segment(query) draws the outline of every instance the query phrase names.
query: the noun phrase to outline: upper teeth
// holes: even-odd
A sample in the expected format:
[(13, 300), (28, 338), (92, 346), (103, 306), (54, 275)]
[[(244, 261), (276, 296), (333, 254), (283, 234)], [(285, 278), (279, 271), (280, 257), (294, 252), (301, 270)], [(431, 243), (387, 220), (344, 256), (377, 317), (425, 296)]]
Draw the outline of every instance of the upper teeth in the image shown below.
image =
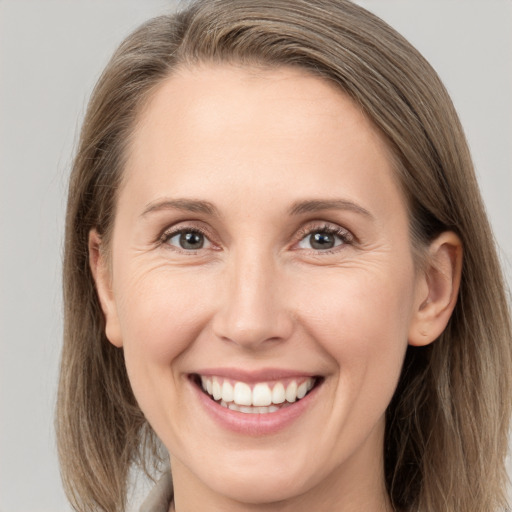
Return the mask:
[(216, 400), (220, 400), (227, 403), (232, 402), (238, 405), (245, 406), (268, 406), (272, 404), (281, 404), (286, 401), (292, 403), (299, 399), (303, 398), (307, 393), (313, 387), (315, 379), (311, 378), (290, 381), (286, 384), (282, 382), (268, 383), (265, 382), (257, 383), (252, 387), (248, 384), (240, 381), (232, 383), (217, 377), (213, 377), (201, 376), (202, 389)]

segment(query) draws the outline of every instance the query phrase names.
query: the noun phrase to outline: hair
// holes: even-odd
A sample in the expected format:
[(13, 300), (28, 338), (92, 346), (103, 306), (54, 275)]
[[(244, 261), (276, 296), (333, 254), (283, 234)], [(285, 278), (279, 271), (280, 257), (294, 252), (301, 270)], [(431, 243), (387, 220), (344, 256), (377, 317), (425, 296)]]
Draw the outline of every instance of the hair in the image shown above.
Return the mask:
[(64, 274), (65, 326), (56, 420), (62, 475), (68, 497), (77, 510), (122, 511), (126, 505), (129, 468), (135, 463), (151, 474), (159, 460), (156, 437), (138, 406), (128, 380), (122, 350), (107, 342), (104, 322), (89, 265), (88, 234), (94, 228), (106, 242), (111, 233), (127, 149), (139, 113), (158, 86), (180, 66), (223, 63), (242, 65), (295, 66), (335, 84), (357, 104), (383, 135), (394, 157), (398, 180), (408, 202), (413, 246), (421, 250), (442, 231), (452, 230), (460, 237), (465, 251), (458, 300), (445, 332), (429, 347), (408, 347), (397, 390), (387, 411), (384, 453), (386, 485), (394, 510), (412, 512), (492, 512), (505, 509), (507, 476), (504, 462), (511, 409), (511, 327), (504, 282), (462, 127), (448, 94), (434, 70), (406, 40), (376, 16), (346, 0), (205, 0), (194, 2), (176, 14), (153, 18), (135, 31), (119, 46), (98, 82), (89, 103), (70, 180), (66, 224)]

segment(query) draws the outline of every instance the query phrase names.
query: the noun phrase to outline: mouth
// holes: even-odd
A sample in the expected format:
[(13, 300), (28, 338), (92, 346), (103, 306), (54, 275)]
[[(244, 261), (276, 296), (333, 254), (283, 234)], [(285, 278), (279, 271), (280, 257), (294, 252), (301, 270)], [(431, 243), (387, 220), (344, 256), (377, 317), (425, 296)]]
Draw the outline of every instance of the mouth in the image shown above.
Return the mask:
[(205, 395), (222, 407), (245, 414), (258, 414), (262, 415), (275, 413), (289, 407), (305, 398), (309, 393), (320, 385), (323, 380), (323, 377), (301, 377), (278, 380), (247, 383), (243, 381), (236, 381), (219, 376), (191, 374), (190, 379)]

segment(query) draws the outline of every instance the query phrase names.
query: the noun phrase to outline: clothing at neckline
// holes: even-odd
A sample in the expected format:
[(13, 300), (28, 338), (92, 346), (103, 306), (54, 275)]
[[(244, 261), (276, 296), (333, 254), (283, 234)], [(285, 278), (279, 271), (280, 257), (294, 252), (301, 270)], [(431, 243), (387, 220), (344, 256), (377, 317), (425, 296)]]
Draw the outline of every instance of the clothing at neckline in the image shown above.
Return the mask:
[(139, 512), (168, 512), (173, 498), (173, 492), (172, 479), (170, 469), (167, 469), (162, 475), (144, 501), (140, 507)]

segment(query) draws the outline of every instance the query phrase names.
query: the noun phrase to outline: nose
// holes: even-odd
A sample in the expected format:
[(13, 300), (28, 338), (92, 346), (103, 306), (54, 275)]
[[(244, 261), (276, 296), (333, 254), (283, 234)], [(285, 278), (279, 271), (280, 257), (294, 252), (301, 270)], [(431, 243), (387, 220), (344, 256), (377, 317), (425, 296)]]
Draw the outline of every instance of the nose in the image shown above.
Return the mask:
[(261, 251), (251, 254), (240, 254), (227, 264), (226, 271), (223, 277), (224, 281), (220, 291), (218, 308), (213, 323), (213, 328), (215, 335), (225, 341), (231, 342), (247, 349), (260, 349), (288, 339), (293, 331), (293, 319), (288, 307), (282, 276), (273, 257), (267, 253)]

